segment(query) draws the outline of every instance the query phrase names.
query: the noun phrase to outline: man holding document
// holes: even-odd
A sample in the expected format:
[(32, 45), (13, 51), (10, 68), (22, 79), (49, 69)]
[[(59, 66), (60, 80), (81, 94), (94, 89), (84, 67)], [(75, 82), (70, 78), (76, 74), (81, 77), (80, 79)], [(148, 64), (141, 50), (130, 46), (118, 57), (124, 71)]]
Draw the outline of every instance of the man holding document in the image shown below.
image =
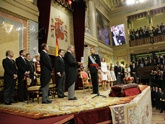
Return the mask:
[(98, 70), (101, 65), (100, 58), (98, 54), (95, 54), (95, 52), (93, 48), (90, 48), (91, 55), (88, 57), (88, 66), (91, 76), (92, 82), (93, 90), (92, 94), (98, 94)]

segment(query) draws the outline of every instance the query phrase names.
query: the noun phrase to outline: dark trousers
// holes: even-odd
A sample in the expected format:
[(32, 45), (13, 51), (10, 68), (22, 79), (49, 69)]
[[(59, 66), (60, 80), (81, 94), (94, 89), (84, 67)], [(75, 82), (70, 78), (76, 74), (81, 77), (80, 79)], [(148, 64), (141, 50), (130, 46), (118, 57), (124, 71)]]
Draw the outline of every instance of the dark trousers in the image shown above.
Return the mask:
[(19, 79), (18, 82), (18, 100), (21, 102), (25, 101), (27, 98), (27, 93), (26, 80), (22, 79)]
[(119, 73), (117, 76), (117, 82), (116, 80), (117, 84), (122, 84), (122, 77)]
[(134, 80), (134, 81), (132, 82), (137, 83), (137, 78), (136, 74), (131, 75), (133, 76)]
[(63, 72), (62, 76), (59, 78), (58, 76), (59, 80), (58, 82), (57, 89), (58, 97), (63, 97), (64, 96), (65, 88), (65, 78), (66, 80), (65, 72)]
[(93, 93), (98, 93), (98, 72), (94, 73), (91, 73), (92, 84), (93, 88)]
[(10, 80), (12, 81), (6, 81), (4, 78), (4, 93), (3, 91), (4, 98), (3, 96), (4, 100), (4, 103), (9, 103), (14, 101), (14, 95), (16, 80), (12, 79)]

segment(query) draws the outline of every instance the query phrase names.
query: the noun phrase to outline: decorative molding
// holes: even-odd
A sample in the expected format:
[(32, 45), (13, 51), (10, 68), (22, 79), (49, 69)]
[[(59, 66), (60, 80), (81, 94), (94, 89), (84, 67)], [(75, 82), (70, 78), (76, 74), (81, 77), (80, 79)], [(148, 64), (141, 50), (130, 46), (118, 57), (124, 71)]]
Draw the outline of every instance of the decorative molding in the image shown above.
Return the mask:
[(106, 19), (110, 21), (110, 16), (111, 16), (109, 12), (112, 11), (110, 9), (103, 1), (97, 0), (98, 1), (94, 1), (94, 3), (96, 8), (102, 15), (106, 17)]
[(147, 53), (152, 51), (156, 51), (163, 50), (165, 49), (165, 42), (158, 42), (160, 43), (149, 44), (141, 46), (136, 46), (132, 48), (129, 48), (130, 54), (136, 54), (143, 53)]
[(69, 4), (69, 0), (54, 0), (52, 1), (56, 2), (65, 8), (71, 11), (73, 11), (73, 4), (71, 4), (73, 3)]
[(29, 31), (30, 27), (30, 23), (28, 19), (27, 24), (27, 51), (31, 52), (30, 51), (30, 29)]
[(38, 22), (38, 18), (39, 14), (38, 7), (33, 4), (30, 3), (25, 1), (15, 0), (1, 0), (0, 3), (0, 9), (5, 12), (5, 11), (9, 13), (9, 12), (14, 14), (11, 15), (14, 15), (15, 14), (27, 19), (28, 20), (32, 20)]
[(113, 7), (106, 4), (108, 3), (104, 2), (107, 0), (97, 0), (96, 4), (97, 3), (102, 3), (103, 6), (106, 10), (106, 14), (107, 12), (110, 18), (116, 16), (124, 15), (128, 16), (133, 14), (137, 14), (145, 11), (149, 11), (149, 10), (158, 8), (163, 7), (165, 6), (165, 1), (163, 0), (158, 1), (160, 2), (156, 1), (154, 3), (154, 0), (153, 1), (152, 3), (150, 0), (145, 3), (136, 4), (136, 5), (127, 6), (123, 4), (120, 4), (123, 6), (119, 6)]

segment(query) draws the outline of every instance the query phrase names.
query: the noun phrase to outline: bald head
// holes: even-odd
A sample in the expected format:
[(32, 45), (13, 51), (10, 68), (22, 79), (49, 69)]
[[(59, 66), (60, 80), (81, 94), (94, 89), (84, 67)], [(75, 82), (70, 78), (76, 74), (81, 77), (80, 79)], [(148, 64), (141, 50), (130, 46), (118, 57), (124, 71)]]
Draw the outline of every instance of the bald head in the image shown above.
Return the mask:
[(12, 58), (14, 55), (13, 51), (11, 50), (7, 50), (6, 53), (6, 57), (8, 57)]

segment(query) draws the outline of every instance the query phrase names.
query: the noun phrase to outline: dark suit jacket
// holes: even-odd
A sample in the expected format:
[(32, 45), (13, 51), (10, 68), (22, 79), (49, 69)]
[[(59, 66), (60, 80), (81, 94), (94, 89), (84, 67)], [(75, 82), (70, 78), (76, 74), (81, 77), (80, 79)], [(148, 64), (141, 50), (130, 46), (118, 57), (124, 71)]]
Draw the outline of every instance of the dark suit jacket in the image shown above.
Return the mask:
[(56, 82), (57, 86), (60, 78), (62, 78), (58, 76), (57, 73), (60, 72), (61, 76), (65, 70), (65, 63), (64, 59), (59, 56), (55, 58), (55, 63), (56, 77)]
[(131, 71), (131, 75), (133, 76), (134, 75), (133, 73), (134, 71), (136, 75), (137, 71), (137, 68), (135, 67), (133, 68), (132, 66)]
[(121, 73), (122, 72), (121, 67), (122, 66), (115, 66), (114, 70), (115, 72), (116, 78), (118, 74), (120, 72)]
[(24, 79), (24, 74), (27, 70), (28, 72), (28, 66), (26, 62), (25, 63), (26, 59), (25, 62), (22, 57), (21, 56), (17, 58), (16, 59), (16, 64), (18, 68), (18, 79), (20, 80)]
[(5, 58), (4, 60), (3, 58), (2, 65), (3, 63), (4, 73), (4, 77), (5, 83), (8, 82), (13, 82), (13, 77), (14, 79), (13, 75), (18, 73), (17, 72), (16, 66), (14, 60), (10, 60), (9, 58)]
[(77, 69), (78, 67), (78, 63), (74, 57), (71, 53), (67, 51), (65, 54), (64, 58), (65, 62), (65, 66), (66, 78), (66, 82), (68, 87), (70, 87), (75, 81), (76, 83), (77, 77), (77, 73), (78, 73)]
[[(90, 58), (90, 55), (88, 58), (88, 67), (90, 71), (90, 73), (97, 73), (98, 70), (97, 70), (95, 66), (91, 66), (91, 64), (93, 64)], [(92, 56), (95, 60), (95, 61), (98, 65), (100, 68), (101, 64), (100, 58), (98, 54), (93, 54)]]
[(30, 71), (30, 75), (34, 75), (35, 68), (32, 61), (30, 61), (26, 59), (26, 62), (28, 67), (28, 71)]
[(51, 75), (51, 73), (53, 69), (52, 68), (51, 59), (48, 55), (48, 54), (43, 51), (42, 50), (40, 54), (40, 58), (41, 72), (41, 86), (42, 88), (46, 86), (50, 81)]
[(62, 59), (60, 56), (56, 57), (55, 62), (55, 64), (56, 72), (60, 72), (62, 74), (65, 70), (65, 62), (63, 57)]
[(124, 72), (124, 68), (120, 66), (121, 68), (121, 78), (124, 78), (125, 74)]

